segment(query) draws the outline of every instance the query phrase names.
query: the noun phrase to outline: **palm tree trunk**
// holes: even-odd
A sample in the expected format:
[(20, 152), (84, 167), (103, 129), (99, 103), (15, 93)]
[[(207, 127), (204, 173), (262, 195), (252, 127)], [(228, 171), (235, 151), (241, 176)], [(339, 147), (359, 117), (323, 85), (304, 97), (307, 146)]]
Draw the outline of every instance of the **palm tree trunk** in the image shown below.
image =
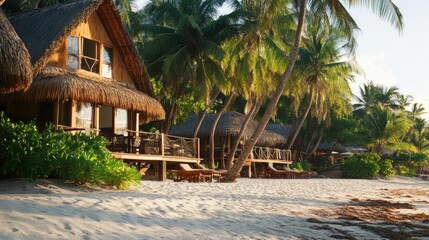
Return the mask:
[(290, 57), (290, 61), (286, 69), (281, 78), (279, 85), (273, 94), (265, 112), (256, 129), (249, 140), (247, 142), (241, 154), (232, 168), (228, 172), (226, 176), (226, 181), (235, 181), (244, 165), (245, 161), (251, 152), (256, 142), (262, 133), (270, 119), (276, 108), (278, 102), (292, 73), (298, 54), (303, 28), (306, 12), (306, 0), (301, 0), (299, 10), (298, 24), (296, 33), (294, 43)]
[(163, 133), (168, 134), (173, 122), (175, 117), (177, 113), (177, 103), (174, 101), (171, 105), (169, 111), (167, 119), (163, 129)]
[(296, 125), (296, 129), (295, 130), (290, 137), (286, 146), (286, 150), (290, 150), (294, 143), (305, 121), (308, 115), (312, 105), (313, 99), (313, 92), (311, 89), (309, 101), (307, 108), (304, 113), (304, 114), (299, 120)]
[(250, 111), (247, 115), (241, 127), (240, 131), (234, 144), (230, 150), (227, 157), (227, 164), (228, 170), (230, 170), (233, 164), (233, 160), (235, 155), (235, 153), (240, 143), (240, 141), (243, 136), (249, 122), (255, 117), (259, 110), (262, 104), (262, 100), (260, 100), (252, 107)]
[(193, 138), (197, 138), (199, 130), (203, 122), (205, 117), (207, 114), (207, 109), (213, 104), (217, 97), (220, 93), (221, 92), (220, 88), (217, 88), (211, 99), (207, 103), (204, 110), (200, 112), (199, 117), (199, 119), (196, 126), (194, 130)]
[(231, 93), (224, 105), (220, 111), (217, 115), (212, 125), (210, 133), (210, 162), (209, 167), (214, 170), (215, 162), (214, 150), (215, 146), (214, 141), (215, 130), (219, 120), (222, 114), (227, 108), (229, 104), (230, 104), (232, 100), (234, 95), (232, 94)]
[(176, 117), (178, 110), (178, 106), (177, 101), (181, 99), (185, 93), (186, 87), (191, 80), (189, 77), (187, 80), (183, 82), (180, 86), (176, 87), (178, 88), (178, 90), (172, 97), (171, 106), (170, 104), (169, 112), (166, 123), (164, 126), (163, 131), (166, 134), (168, 134), (171, 127)]
[(323, 135), (323, 131), (319, 133), (318, 132), (319, 136), (318, 135), (317, 140), (314, 136), (312, 143), (309, 144), (309, 148), (307, 148), (306, 155), (305, 159), (303, 160), (308, 160), (312, 154), (316, 151), (322, 139)]

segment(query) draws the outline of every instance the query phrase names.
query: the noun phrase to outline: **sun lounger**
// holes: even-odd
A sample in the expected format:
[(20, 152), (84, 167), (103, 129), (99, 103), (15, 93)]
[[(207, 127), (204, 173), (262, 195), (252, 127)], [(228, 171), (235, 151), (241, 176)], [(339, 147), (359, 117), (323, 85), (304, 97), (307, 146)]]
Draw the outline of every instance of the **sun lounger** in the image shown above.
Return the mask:
[(270, 166), (268, 166), (267, 169), (267, 177), (276, 178), (309, 178), (311, 177), (313, 173), (311, 172), (295, 170), (294, 169), (286, 168), (282, 170), (275, 169), (274, 167)]
[(220, 181), (220, 175), (218, 176), (212, 171), (214, 170), (206, 169), (195, 169), (191, 168), (189, 164), (179, 164), (180, 170), (176, 172), (176, 177), (175, 181), (184, 181), (186, 180), (190, 182), (212, 181), (214, 177), (218, 177), (218, 181)]

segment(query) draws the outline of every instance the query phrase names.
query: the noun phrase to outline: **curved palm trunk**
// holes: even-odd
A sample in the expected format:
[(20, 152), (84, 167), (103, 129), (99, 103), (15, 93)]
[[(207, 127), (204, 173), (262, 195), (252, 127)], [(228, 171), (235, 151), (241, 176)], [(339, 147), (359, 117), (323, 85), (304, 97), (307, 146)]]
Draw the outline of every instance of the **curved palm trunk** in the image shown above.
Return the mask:
[(169, 111), (166, 123), (164, 126), (163, 131), (163, 133), (168, 134), (173, 122), (175, 117), (177, 113), (177, 103), (175, 102), (173, 102), (169, 110)]
[(276, 108), (278, 102), (292, 73), (298, 54), (303, 28), (306, 12), (306, 0), (302, 0), (300, 5), (299, 10), (298, 24), (293, 47), (291, 52), (290, 61), (284, 73), (281, 78), (279, 85), (273, 94), (271, 99), (266, 110), (255, 131), (247, 142), (241, 154), (232, 168), (228, 172), (226, 176), (226, 181), (235, 181), (237, 177), (238, 177), (247, 157), (251, 152), (256, 142), (262, 133)]
[[(305, 156), (304, 160), (308, 160), (312, 154), (316, 151), (322, 139), (323, 135), (323, 130), (320, 132), (316, 131), (313, 135), (312, 137), (312, 141), (310, 142), (308, 148), (307, 146), (306, 154), (306, 158)], [(318, 135), (318, 136), (315, 135), (319, 134)]]
[(210, 100), (206, 105), (204, 110), (200, 112), (199, 119), (196, 126), (194, 130), (193, 138), (197, 138), (199, 130), (203, 122), (206, 115), (207, 115), (207, 111), (208, 107), (212, 106), (217, 97), (220, 93), (221, 92), (220, 88), (217, 88), (215, 92)]
[(210, 141), (210, 162), (209, 167), (212, 169), (214, 169), (215, 164), (214, 153), (214, 140), (215, 130), (222, 114), (227, 108), (229, 104), (230, 104), (232, 100), (234, 95), (232, 94), (231, 93), (221, 110), (217, 115), (212, 125), (210, 133), (210, 138), (209, 143)]
[(176, 117), (178, 110), (178, 106), (177, 101), (181, 99), (183, 96), (185, 92), (186, 87), (191, 80), (189, 77), (187, 80), (183, 82), (180, 86), (176, 87), (178, 88), (178, 92), (173, 96), (171, 105), (168, 112), (169, 112), (166, 123), (164, 126), (163, 131), (166, 134), (168, 134), (171, 127)]
[(230, 150), (227, 157), (227, 169), (230, 170), (233, 164), (233, 160), (235, 155), (235, 153), (240, 143), (240, 141), (243, 136), (248, 124), (252, 118), (253, 120), (254, 118), (258, 112), (262, 104), (262, 101), (258, 101), (251, 109), (249, 113), (247, 115), (241, 127), (240, 131), (234, 144)]
[(287, 144), (286, 149), (289, 150), (290, 150), (294, 143), (308, 115), (312, 105), (313, 101), (313, 91), (311, 90), (309, 103), (306, 110), (305, 110), (304, 114), (299, 120), (296, 125), (296, 127), (291, 136)]

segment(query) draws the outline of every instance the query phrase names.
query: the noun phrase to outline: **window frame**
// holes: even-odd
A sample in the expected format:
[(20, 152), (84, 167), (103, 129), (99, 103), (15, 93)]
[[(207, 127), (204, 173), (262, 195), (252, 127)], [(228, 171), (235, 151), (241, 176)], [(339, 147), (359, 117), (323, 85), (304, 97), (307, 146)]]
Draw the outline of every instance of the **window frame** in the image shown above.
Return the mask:
[[(67, 69), (78, 70), (82, 70), (89, 73), (96, 74), (104, 78), (113, 79), (114, 73), (114, 47), (109, 44), (104, 44), (99, 41), (90, 38), (85, 36), (79, 35), (80, 36), (73, 35), (69, 35), (69, 37), (74, 37), (78, 39), (78, 54), (73, 53), (69, 52), (69, 40), (67, 37), (67, 44), (66, 48), (67, 52), (67, 58), (66, 65)], [(96, 53), (98, 60), (91, 57), (83, 55), (83, 49), (84, 39), (86, 39), (95, 42), (96, 46)], [(82, 62), (84, 58), (88, 59), (93, 60), (98, 63), (97, 72), (87, 70), (82, 67)], [(107, 48), (111, 49), (111, 63), (104, 61), (104, 55), (103, 48)], [(76, 69), (68, 64), (68, 60), (69, 56), (77, 57), (78, 61), (78, 66)], [(107, 77), (103, 75), (103, 65), (107, 65), (111, 67), (111, 76)]]
[[(113, 71), (114, 53), (114, 47), (110, 45), (106, 44), (101, 44), (101, 48), (100, 55), (101, 53), (100, 60), (100, 74), (101, 76), (106, 78), (113, 79)], [(111, 63), (109, 63), (104, 60), (104, 53), (103, 48), (107, 48), (111, 49), (111, 60), (110, 58)], [(105, 77), (103, 74), (103, 65), (107, 65), (111, 67), (111, 77)]]

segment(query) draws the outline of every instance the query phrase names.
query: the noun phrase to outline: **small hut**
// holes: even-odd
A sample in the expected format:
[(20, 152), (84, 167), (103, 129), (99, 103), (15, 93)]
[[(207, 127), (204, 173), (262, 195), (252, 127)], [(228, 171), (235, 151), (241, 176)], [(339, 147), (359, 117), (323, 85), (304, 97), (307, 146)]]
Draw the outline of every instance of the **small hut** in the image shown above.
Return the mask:
[[(215, 155), (216, 161), (220, 162), (222, 166), (223, 164), (222, 160), (226, 158), (233, 144), (236, 140), (240, 131), (242, 124), (245, 119), (245, 115), (235, 112), (227, 112), (222, 114), (222, 115), (215, 130)], [(267, 128), (263, 133), (257, 142), (255, 146), (266, 148), (282, 148), (286, 143), (288, 127), (278, 125), (276, 124), (270, 124), (270, 128), (276, 131), (271, 131)], [(203, 158), (207, 158), (209, 151), (208, 147), (209, 143), (210, 130), (216, 116), (216, 114), (208, 114), (205, 118), (198, 133), (198, 137), (201, 139), (201, 155)], [(186, 137), (192, 137), (196, 125), (198, 121), (198, 115), (191, 115), (185, 123), (172, 127), (170, 134)], [(240, 149), (251, 136), (256, 128), (258, 123), (257, 121), (250, 121), (242, 139), (243, 141), (240, 145)]]
[[(30, 56), (25, 46), (0, 8), (0, 94), (4, 94), (12, 92), (26, 89), (30, 86), (32, 79), (32, 66), (30, 62)], [(0, 4), (4, 1), (0, 1)]]
[(34, 80), (27, 91), (0, 95), (0, 110), (4, 109), (9, 117), (14, 120), (31, 120), (36, 118), (40, 126), (44, 126), (46, 122), (53, 122), (58, 128), (79, 130), (83, 129), (96, 132), (108, 138), (112, 138), (115, 134), (125, 134), (138, 130), (139, 123), (164, 119), (165, 113), (160, 103), (155, 99), (152, 85), (144, 64), (122, 20), (118, 9), (112, 0), (86, 0), (77, 1), (41, 8), (11, 16), (9, 20), (15, 30), (27, 47), (34, 72)]

